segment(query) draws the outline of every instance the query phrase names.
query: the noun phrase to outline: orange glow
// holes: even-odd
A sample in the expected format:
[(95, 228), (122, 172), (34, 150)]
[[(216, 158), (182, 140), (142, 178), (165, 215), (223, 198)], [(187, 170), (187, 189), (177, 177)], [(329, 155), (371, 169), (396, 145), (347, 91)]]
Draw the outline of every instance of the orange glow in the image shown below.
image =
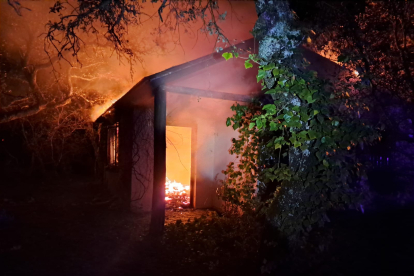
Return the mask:
[[(186, 127), (168, 126), (166, 128), (167, 132), (166, 167), (166, 173), (167, 175), (165, 187), (165, 199), (169, 205), (184, 207), (189, 205), (190, 201), (190, 190), (191, 168), (191, 128)], [(172, 181), (169, 179), (175, 179)]]
[[(117, 101), (115, 100), (110, 100), (105, 103), (106, 104), (95, 106), (93, 107), (91, 111), (90, 118), (93, 122), (94, 121), (106, 111), (111, 105)], [(110, 114), (110, 111), (109, 112)]]
[(166, 179), (165, 189), (165, 193), (166, 195), (165, 199), (168, 200), (172, 199), (172, 197), (177, 196), (186, 196), (188, 193), (189, 195), (190, 187), (191, 186), (186, 186), (181, 183), (177, 182), (174, 180), (172, 181), (168, 179), (168, 176)]
[[(210, 17), (178, 25), (162, 23), (158, 15), (158, 10), (162, 3), (149, 1), (140, 1), (136, 3), (142, 13), (139, 24), (130, 24), (125, 38), (128, 42), (128, 47), (132, 49), (136, 60), (131, 66), (126, 58), (120, 58), (114, 52), (112, 43), (106, 43), (104, 37), (105, 31), (100, 26), (100, 22), (95, 22), (99, 32), (95, 34), (77, 31), (83, 43), (79, 55), (80, 64), (76, 63), (76, 58), (67, 53), (64, 58), (69, 60), (75, 67), (70, 67), (65, 61), (61, 60), (60, 65), (48, 68), (39, 73), (38, 80), (41, 85), (49, 80), (53, 70), (59, 70), (59, 75), (66, 76), (71, 71), (74, 94), (84, 95), (92, 92), (108, 100), (105, 104), (91, 110), (90, 116), (93, 121), (105, 112), (112, 103), (120, 98), (144, 77), (160, 72), (164, 70), (196, 59), (214, 52), (217, 47), (226, 48), (230, 44), (217, 41), (216, 37), (200, 30), (209, 21)], [(10, 4), (6, 1), (0, 1), (0, 13), (1, 37), (5, 44), (2, 49), (13, 54), (18, 49), (24, 52), (28, 45), (29, 40), (24, 34), (28, 33), (34, 40), (29, 42), (31, 50), (29, 58), (31, 62), (49, 60), (44, 50), (45, 42), (42, 35), (45, 31), (45, 22), (59, 22), (58, 14), (50, 12), (50, 1), (25, 1), (24, 6), (31, 10), (23, 10), (23, 16), (18, 16)], [(239, 1), (234, 3), (226, 1), (219, 1), (219, 14), (227, 13), (226, 19), (217, 21), (223, 33), (233, 45), (253, 37), (250, 31), (254, 26), (257, 19), (254, 1)], [(168, 13), (172, 12), (170, 19), (176, 13), (167, 5), (163, 11), (165, 20)], [(49, 44), (49, 50), (52, 58), (57, 54)], [(66, 15), (73, 9), (66, 9), (61, 12)], [(73, 6), (79, 1), (69, 1)]]
[(174, 181), (169, 180), (167, 176), (165, 186), (165, 200), (167, 204), (167, 208), (172, 207), (185, 207), (189, 206), (190, 202), (190, 186), (188, 185), (186, 186), (181, 183)]

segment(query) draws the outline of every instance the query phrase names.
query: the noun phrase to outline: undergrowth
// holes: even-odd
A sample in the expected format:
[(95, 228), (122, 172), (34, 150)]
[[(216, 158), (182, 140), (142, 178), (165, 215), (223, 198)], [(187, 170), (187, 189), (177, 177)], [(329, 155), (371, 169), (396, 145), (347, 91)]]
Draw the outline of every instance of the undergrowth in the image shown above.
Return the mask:
[(182, 254), (182, 264), (196, 263), (210, 270), (218, 270), (222, 269), (230, 264), (239, 264), (255, 266), (258, 260), (258, 256), (261, 238), (262, 227), (253, 217), (245, 215), (239, 216), (234, 215), (222, 216), (215, 215), (212, 217), (205, 217), (198, 218), (193, 221), (185, 223), (179, 220), (174, 224), (170, 224), (166, 226), (163, 241), (166, 250), (179, 250), (178, 254)]

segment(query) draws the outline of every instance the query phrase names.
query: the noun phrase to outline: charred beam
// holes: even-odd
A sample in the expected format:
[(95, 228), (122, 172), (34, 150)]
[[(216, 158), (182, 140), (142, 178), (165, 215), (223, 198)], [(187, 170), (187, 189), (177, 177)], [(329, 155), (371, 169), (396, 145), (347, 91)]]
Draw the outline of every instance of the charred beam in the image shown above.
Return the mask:
[(168, 92), (173, 93), (183, 94), (201, 97), (219, 99), (232, 101), (245, 102), (251, 102), (253, 98), (253, 97), (246, 95), (237, 94), (221, 92), (215, 91), (198, 89), (194, 88), (177, 86), (168, 86), (168, 85), (163, 88)]

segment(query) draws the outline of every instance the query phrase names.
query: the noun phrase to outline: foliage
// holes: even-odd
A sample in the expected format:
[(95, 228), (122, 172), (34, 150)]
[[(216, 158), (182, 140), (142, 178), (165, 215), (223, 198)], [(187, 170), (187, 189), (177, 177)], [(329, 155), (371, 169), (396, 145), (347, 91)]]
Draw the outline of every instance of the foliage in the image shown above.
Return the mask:
[[(78, 3), (73, 4), (68, 1), (56, 1), (54, 5), (50, 8), (50, 12), (58, 15), (60, 19), (54, 22), (50, 21), (46, 26), (48, 30), (45, 39), (46, 45), (49, 47), (44, 50), (52, 49), (56, 50), (59, 57), (65, 59), (64, 53), (68, 51), (75, 57), (78, 58), (78, 53), (85, 44), (81, 37), (82, 33), (89, 35), (97, 35), (102, 33), (105, 39), (112, 45), (114, 50), (120, 58), (126, 58), (131, 65), (132, 71), (132, 64), (137, 58), (133, 50), (130, 46), (127, 36), (129, 26), (139, 26), (146, 20), (151, 17), (143, 4), (136, 0), (120, 1), (110, 1), (95, 0), (91, 1), (77, 1)], [(160, 21), (160, 34), (164, 32), (161, 28), (169, 30), (178, 30), (180, 25), (184, 26), (190, 22), (194, 22), (200, 19), (203, 23), (203, 27), (201, 30), (208, 34), (216, 36), (218, 41), (229, 42), (222, 32), (217, 22), (225, 19), (227, 13), (220, 14), (218, 8), (218, 1), (209, 0), (207, 1), (198, 1), (190, 0), (186, 1), (158, 0), (152, 0), (151, 4), (159, 4), (158, 13)]]
[(255, 219), (250, 216), (224, 216), (220, 217), (216, 215), (210, 217), (201, 217), (190, 222), (184, 223), (180, 220), (173, 224), (166, 225), (163, 240), (166, 250), (175, 250), (180, 247), (180, 254), (186, 257), (182, 261), (184, 265), (190, 263), (194, 263), (201, 264), (205, 267), (212, 270), (234, 263), (240, 263), (240, 260), (245, 260), (250, 263), (254, 263), (258, 256), (258, 252), (260, 241), (260, 225)]
[[(98, 136), (97, 132), (90, 121), (90, 110), (85, 107), (85, 103), (83, 99), (79, 99), (66, 106), (43, 111), (35, 115), (17, 120), (10, 124), (11, 130), (24, 139), (21, 146), (26, 149), (31, 157), (29, 172), (43, 174), (47, 172), (63, 173), (72, 172), (72, 165), (78, 164), (84, 166), (87, 164), (91, 167), (79, 168), (85, 172), (90, 172), (94, 169), (96, 173), (99, 150), (99, 146), (97, 142)], [(80, 156), (84, 159), (82, 161), (78, 160)], [(92, 96), (88, 95), (90, 100)], [(85, 159), (86, 156), (91, 157)]]
[(222, 199), (241, 208), (245, 213), (264, 214), (286, 236), (293, 242), (299, 242), (299, 237), (304, 236), (316, 226), (321, 226), (330, 219), (325, 214), (329, 209), (350, 207), (357, 208), (361, 197), (361, 191), (355, 183), (362, 174), (362, 164), (358, 163), (355, 156), (355, 146), (364, 143), (369, 144), (378, 138), (378, 134), (361, 116), (365, 106), (361, 106), (361, 111), (353, 110), (350, 101), (351, 95), (345, 90), (341, 94), (335, 93), (331, 82), (319, 79), (314, 71), (301, 72), (285, 63), (270, 63), (254, 55), (250, 55), (247, 63), (251, 61), (260, 64), (256, 81), (261, 82), (266, 95), (262, 100), (247, 106), (233, 105), (232, 109), (235, 113), (232, 117), (227, 119), (227, 124), (240, 133), (238, 139), (234, 139), (229, 153), (237, 155), (240, 164), (230, 163), (224, 173), (227, 177), (220, 192)]
[(413, 101), (414, 93), (414, 68), (413, 64), (414, 46), (414, 4), (410, 1), (365, 1), (367, 2), (330, 3), (322, 2), (317, 4), (314, 14), (307, 21), (316, 31), (311, 34), (313, 40), (311, 47), (337, 62), (345, 65), (349, 68), (356, 70), (361, 78), (371, 83), (374, 95), (386, 90), (406, 100)]
[[(180, 35), (187, 33), (198, 37), (198, 31), (207, 36), (214, 36), (216, 46), (220, 44), (228, 45), (229, 41), (222, 32), (219, 23), (226, 18), (227, 14), (220, 11), (218, 1), (196, 1), (192, 0), (184, 1), (163, 0), (143, 1), (134, 0), (122, 1), (103, 0), (79, 1), (56, 0), (51, 3), (37, 3), (26, 7), (26, 3), (16, 0), (7, 2), (16, 12), (3, 12), (1, 24), (8, 27), (2, 29), (2, 37), (0, 61), (1, 65), (0, 83), (0, 123), (7, 122), (37, 114), (45, 110), (62, 107), (69, 104), (76, 97), (80, 96), (77, 92), (77, 87), (94, 86), (102, 90), (97, 81), (112, 82), (123, 86), (122, 91), (129, 87), (128, 80), (122, 76), (122, 70), (112, 64), (112, 55), (117, 63), (130, 65), (129, 71), (132, 81), (136, 62), (143, 64), (145, 54), (165, 49), (164, 41), (173, 37), (174, 44), (182, 46)], [(106, 106), (115, 98), (119, 97), (118, 91), (107, 88), (105, 83), (105, 91), (107, 98)], [(148, 33), (154, 37), (152, 46), (142, 35)], [(161, 21), (153, 27), (145, 23), (154, 19)], [(50, 20), (45, 22), (44, 12), (49, 12)], [(141, 33), (134, 30), (142, 30), (144, 25), (146, 29)], [(154, 44), (161, 47), (153, 47)]]
[[(48, 4), (36, 3), (39, 7), (20, 17), (13, 13), (4, 13), (1, 19), (2, 24), (8, 28), (3, 28), (1, 36), (0, 50), (2, 54), (0, 56), (0, 123), (7, 123), (19, 119), (24, 119), (40, 113), (53, 114), (53, 109), (60, 109), (73, 103), (72, 107), (77, 106), (83, 109), (102, 104), (109, 99), (117, 96), (123, 91), (127, 81), (118, 74), (119, 68), (112, 66), (108, 58), (111, 54), (106, 52), (106, 47), (94, 45), (93, 49), (87, 48), (79, 55), (85, 64), (81, 66), (69, 66), (69, 64), (59, 62), (57, 56), (49, 59), (44, 51), (44, 41), (40, 38), (42, 31), (44, 15), (43, 10)], [(99, 93), (104, 86), (105, 93)]]

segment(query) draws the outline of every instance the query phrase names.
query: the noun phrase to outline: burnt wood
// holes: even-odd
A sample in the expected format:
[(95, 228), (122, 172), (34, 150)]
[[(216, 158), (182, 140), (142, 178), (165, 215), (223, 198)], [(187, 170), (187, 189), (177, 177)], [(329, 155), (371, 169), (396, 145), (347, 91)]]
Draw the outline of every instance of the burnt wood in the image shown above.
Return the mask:
[(158, 89), (154, 91), (154, 169), (153, 186), (152, 209), (150, 229), (150, 234), (154, 236), (158, 236), (162, 235), (164, 229), (165, 215), (165, 191), (166, 169), (166, 91), (163, 89)]

